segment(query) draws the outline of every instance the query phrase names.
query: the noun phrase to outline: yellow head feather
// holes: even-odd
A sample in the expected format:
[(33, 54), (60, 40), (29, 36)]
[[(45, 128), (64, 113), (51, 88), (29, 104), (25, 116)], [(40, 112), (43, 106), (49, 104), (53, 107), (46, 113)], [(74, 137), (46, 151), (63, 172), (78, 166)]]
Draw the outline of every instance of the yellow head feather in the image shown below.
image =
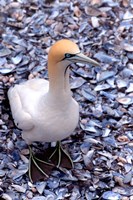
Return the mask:
[(48, 55), (48, 62), (52, 62), (56, 63), (61, 61), (65, 56), (66, 53), (73, 54), (79, 53), (80, 51), (78, 47), (75, 43), (71, 41), (66, 39), (64, 39), (57, 41), (50, 49)]

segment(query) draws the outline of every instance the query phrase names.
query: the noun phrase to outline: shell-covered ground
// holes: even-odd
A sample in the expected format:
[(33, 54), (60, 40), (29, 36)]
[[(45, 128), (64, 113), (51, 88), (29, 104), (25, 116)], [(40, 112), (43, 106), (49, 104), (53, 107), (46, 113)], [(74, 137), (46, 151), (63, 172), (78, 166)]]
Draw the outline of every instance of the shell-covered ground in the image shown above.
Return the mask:
[[(0, 0), (0, 7), (0, 100), (1, 104), (0, 111), (1, 116), (0, 123), (0, 199), (11, 200), (26, 200), (30, 199), (37, 200), (100, 200), (133, 200), (133, 94), (133, 0), (69, 0), (63, 1), (37, 0), (33, 1), (29, 0)], [(78, 64), (72, 66), (70, 79), (73, 95), (80, 105), (80, 116), (79, 125), (75, 131), (75, 135), (65, 139), (62, 143), (65, 149), (68, 149), (74, 162), (74, 169), (69, 170), (65, 169), (54, 169), (50, 176), (47, 180), (43, 180), (31, 183), (27, 174), (29, 157), (29, 153), (27, 145), (21, 136), (21, 131), (14, 125), (7, 96), (8, 89), (15, 84), (35, 77), (48, 78), (47, 71), (47, 55), (50, 47), (56, 40), (67, 38), (77, 43), (83, 53), (95, 59), (100, 63), (99, 67)], [(42, 147), (42, 144), (37, 144)]]

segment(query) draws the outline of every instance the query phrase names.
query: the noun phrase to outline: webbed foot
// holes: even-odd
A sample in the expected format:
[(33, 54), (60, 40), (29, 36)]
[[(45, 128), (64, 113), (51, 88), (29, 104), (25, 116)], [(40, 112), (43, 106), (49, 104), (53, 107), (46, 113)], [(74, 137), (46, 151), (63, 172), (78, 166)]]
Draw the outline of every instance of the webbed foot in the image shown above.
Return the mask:
[(31, 182), (35, 182), (42, 179), (47, 179), (51, 173), (53, 169), (55, 166), (51, 163), (43, 160), (44, 157), (39, 158), (33, 154), (31, 147), (29, 146), (30, 157), (29, 160), (29, 177)]
[(44, 151), (42, 155), (42, 153), (40, 154), (34, 155), (32, 151), (32, 149), (29, 145), (30, 158), (29, 159), (29, 177), (31, 182), (35, 182), (42, 179), (44, 180), (48, 179), (53, 169), (53, 168), (57, 167), (58, 168), (63, 167), (61, 168), (66, 168), (70, 169), (73, 168), (73, 162), (71, 158), (68, 153), (64, 150), (61, 144), (61, 142), (57, 142), (56, 147), (52, 148), (49, 148)]
[(56, 147), (54, 149), (53, 153), (50, 155), (49, 160), (56, 165), (57, 168), (61, 167), (70, 169), (73, 168), (73, 162), (70, 156), (63, 148), (61, 144), (61, 142), (57, 142)]

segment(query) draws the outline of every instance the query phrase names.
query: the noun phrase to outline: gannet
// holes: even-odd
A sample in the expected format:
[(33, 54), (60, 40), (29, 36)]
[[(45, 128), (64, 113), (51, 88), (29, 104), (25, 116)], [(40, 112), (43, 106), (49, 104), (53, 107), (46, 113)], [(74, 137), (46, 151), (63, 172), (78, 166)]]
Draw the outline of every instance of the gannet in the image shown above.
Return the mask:
[[(50, 49), (48, 55), (48, 69), (49, 81), (43, 79), (35, 78), (11, 87), (8, 92), (8, 96), (12, 114), (15, 124), (18, 128), (22, 130), (22, 136), (25, 141), (29, 145), (36, 141), (43, 142), (54, 142), (59, 141), (70, 136), (76, 127), (78, 123), (79, 117), (79, 106), (77, 102), (73, 99), (72, 94), (70, 89), (69, 78), (69, 66), (73, 63), (81, 63), (90, 64), (96, 66), (100, 64), (92, 59), (82, 54), (78, 47), (75, 43), (67, 39), (63, 39), (56, 42)], [(63, 149), (60, 144), (58, 148), (59, 155), (58, 166), (59, 167), (61, 159), (61, 152), (64, 152), (69, 159), (72, 164), (72, 162), (69, 156)], [(43, 173), (38, 164), (37, 165), (37, 160), (32, 153), (30, 147), (30, 157), (41, 172)], [(47, 175), (44, 171), (44, 175), (48, 176)], [(32, 180), (31, 174), (29, 174), (31, 179)], [(54, 155), (52, 153), (51, 157)]]

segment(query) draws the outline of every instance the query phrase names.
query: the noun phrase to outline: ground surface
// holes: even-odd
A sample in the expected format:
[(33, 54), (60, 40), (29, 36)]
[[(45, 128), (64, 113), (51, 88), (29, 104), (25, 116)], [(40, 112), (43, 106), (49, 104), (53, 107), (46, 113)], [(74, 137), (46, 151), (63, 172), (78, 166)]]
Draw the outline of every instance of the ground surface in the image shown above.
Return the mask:
[[(125, 0), (116, 1), (110, 0), (91, 0), (86, 1), (74, 0), (58, 1), (54, 2), (39, 0), (33, 1), (23, 0), (19, 1), (5, 0), (0, 0), (0, 73), (1, 71), (0, 84), (1, 117), (0, 124), (0, 193), (1, 199), (13, 200), (44, 199), (52, 200), (56, 199), (85, 200), (97, 199), (133, 200), (133, 93), (133, 1)], [(71, 74), (71, 85), (74, 97), (80, 103), (80, 116), (79, 127), (75, 130), (76, 135), (69, 138), (63, 141), (64, 148), (69, 149), (74, 162), (74, 169), (62, 171), (55, 169), (47, 181), (39, 181), (34, 184), (30, 182), (27, 174), (28, 166), (28, 151), (27, 146), (21, 137), (21, 132), (15, 126), (12, 119), (9, 105), (7, 99), (7, 90), (12, 85), (36, 77), (47, 78), (47, 54), (50, 46), (56, 41), (63, 38), (67, 38), (76, 42), (84, 53), (89, 56), (94, 58), (101, 63), (100, 67), (93, 67), (82, 65), (77, 65), (73, 66)]]

